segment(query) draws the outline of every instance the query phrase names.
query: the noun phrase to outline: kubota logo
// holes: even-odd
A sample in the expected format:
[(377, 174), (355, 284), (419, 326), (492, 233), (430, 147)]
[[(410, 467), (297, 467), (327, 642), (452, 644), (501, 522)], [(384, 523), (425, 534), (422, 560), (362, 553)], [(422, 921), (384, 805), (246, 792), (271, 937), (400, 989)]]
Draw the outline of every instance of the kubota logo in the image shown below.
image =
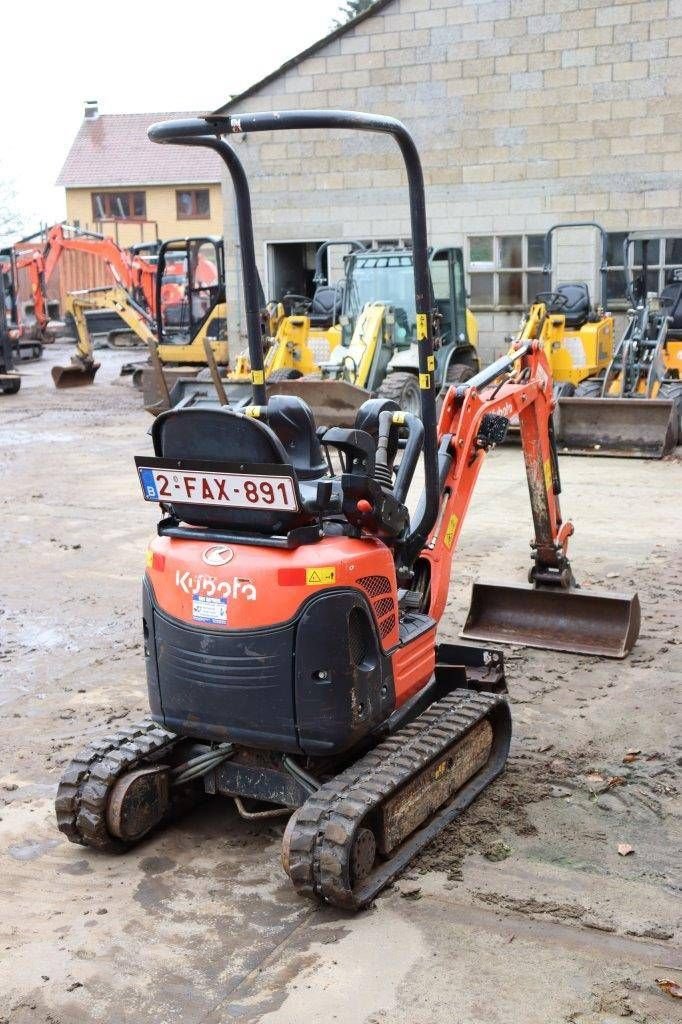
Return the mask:
[(228, 564), (234, 557), (234, 553), (232, 549), (225, 545), (215, 545), (206, 549), (201, 556), (205, 564), (213, 566), (223, 566)]

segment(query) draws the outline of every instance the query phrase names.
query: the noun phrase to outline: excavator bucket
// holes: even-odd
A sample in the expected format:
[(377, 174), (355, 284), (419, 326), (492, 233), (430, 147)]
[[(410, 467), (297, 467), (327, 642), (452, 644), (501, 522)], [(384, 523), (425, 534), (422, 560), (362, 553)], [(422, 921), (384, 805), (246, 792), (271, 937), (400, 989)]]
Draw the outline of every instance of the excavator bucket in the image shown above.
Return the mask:
[(51, 372), (54, 384), (59, 389), (74, 388), (89, 385), (93, 383), (97, 372), (101, 364), (97, 362), (84, 363), (79, 361), (74, 361), (72, 365), (67, 367), (59, 366), (52, 367)]
[(639, 634), (641, 615), (638, 596), (635, 592), (616, 594), (606, 591), (553, 588), (536, 588), (529, 585), (502, 584), (473, 582), (470, 606), (461, 636), (467, 639), (516, 644), (544, 649), (623, 659), (630, 652)]
[(312, 408), (317, 426), (330, 426), (353, 427), (357, 410), (373, 394), (365, 389), (341, 380), (305, 380), (297, 379), (266, 384), (268, 395), (295, 395), (302, 399)]
[(554, 415), (555, 433), (559, 453), (568, 454), (659, 459), (673, 450), (678, 440), (677, 412), (673, 402), (659, 399), (585, 398), (560, 398)]

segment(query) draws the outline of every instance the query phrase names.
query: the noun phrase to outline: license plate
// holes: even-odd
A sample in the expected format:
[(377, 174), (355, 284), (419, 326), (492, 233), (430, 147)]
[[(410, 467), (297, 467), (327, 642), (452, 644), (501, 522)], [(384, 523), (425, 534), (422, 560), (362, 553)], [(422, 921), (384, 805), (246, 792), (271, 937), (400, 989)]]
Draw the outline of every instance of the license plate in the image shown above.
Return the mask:
[(298, 511), (298, 504), (293, 481), (290, 476), (267, 474), (211, 471), (186, 467), (181, 468), (146, 464), (141, 460), (136, 460), (139, 477), (145, 501), (162, 502), (230, 508), (282, 511)]

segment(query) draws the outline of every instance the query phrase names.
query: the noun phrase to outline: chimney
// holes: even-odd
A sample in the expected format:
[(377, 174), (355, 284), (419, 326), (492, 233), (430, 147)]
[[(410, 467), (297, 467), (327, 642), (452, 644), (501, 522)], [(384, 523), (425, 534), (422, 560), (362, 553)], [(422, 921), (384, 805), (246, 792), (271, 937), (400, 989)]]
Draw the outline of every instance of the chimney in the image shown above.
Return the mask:
[(84, 119), (91, 120), (97, 119), (99, 113), (98, 110), (98, 100), (85, 100)]

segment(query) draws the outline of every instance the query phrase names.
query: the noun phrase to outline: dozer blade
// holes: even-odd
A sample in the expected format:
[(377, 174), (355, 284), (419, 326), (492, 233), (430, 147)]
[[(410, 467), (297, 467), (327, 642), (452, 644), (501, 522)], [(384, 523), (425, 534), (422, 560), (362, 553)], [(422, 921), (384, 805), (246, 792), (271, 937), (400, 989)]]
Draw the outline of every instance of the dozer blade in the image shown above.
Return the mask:
[(635, 592), (616, 594), (605, 591), (553, 588), (535, 588), (529, 585), (501, 584), (473, 582), (470, 606), (461, 636), (466, 638), (623, 659), (632, 648), (639, 634), (641, 614), (638, 596)]
[(304, 400), (311, 407), (317, 426), (330, 426), (353, 427), (357, 410), (373, 394), (365, 389), (344, 381), (330, 380), (304, 380), (280, 381), (267, 385), (268, 395), (295, 395)]
[(559, 454), (587, 455), (660, 459), (675, 447), (678, 433), (676, 408), (672, 401), (654, 399), (578, 398), (560, 398), (554, 416), (555, 432)]
[(74, 388), (89, 385), (93, 383), (97, 372), (101, 364), (97, 362), (93, 362), (88, 364), (76, 363), (68, 367), (56, 366), (52, 367), (51, 372), (54, 383), (57, 389)]

